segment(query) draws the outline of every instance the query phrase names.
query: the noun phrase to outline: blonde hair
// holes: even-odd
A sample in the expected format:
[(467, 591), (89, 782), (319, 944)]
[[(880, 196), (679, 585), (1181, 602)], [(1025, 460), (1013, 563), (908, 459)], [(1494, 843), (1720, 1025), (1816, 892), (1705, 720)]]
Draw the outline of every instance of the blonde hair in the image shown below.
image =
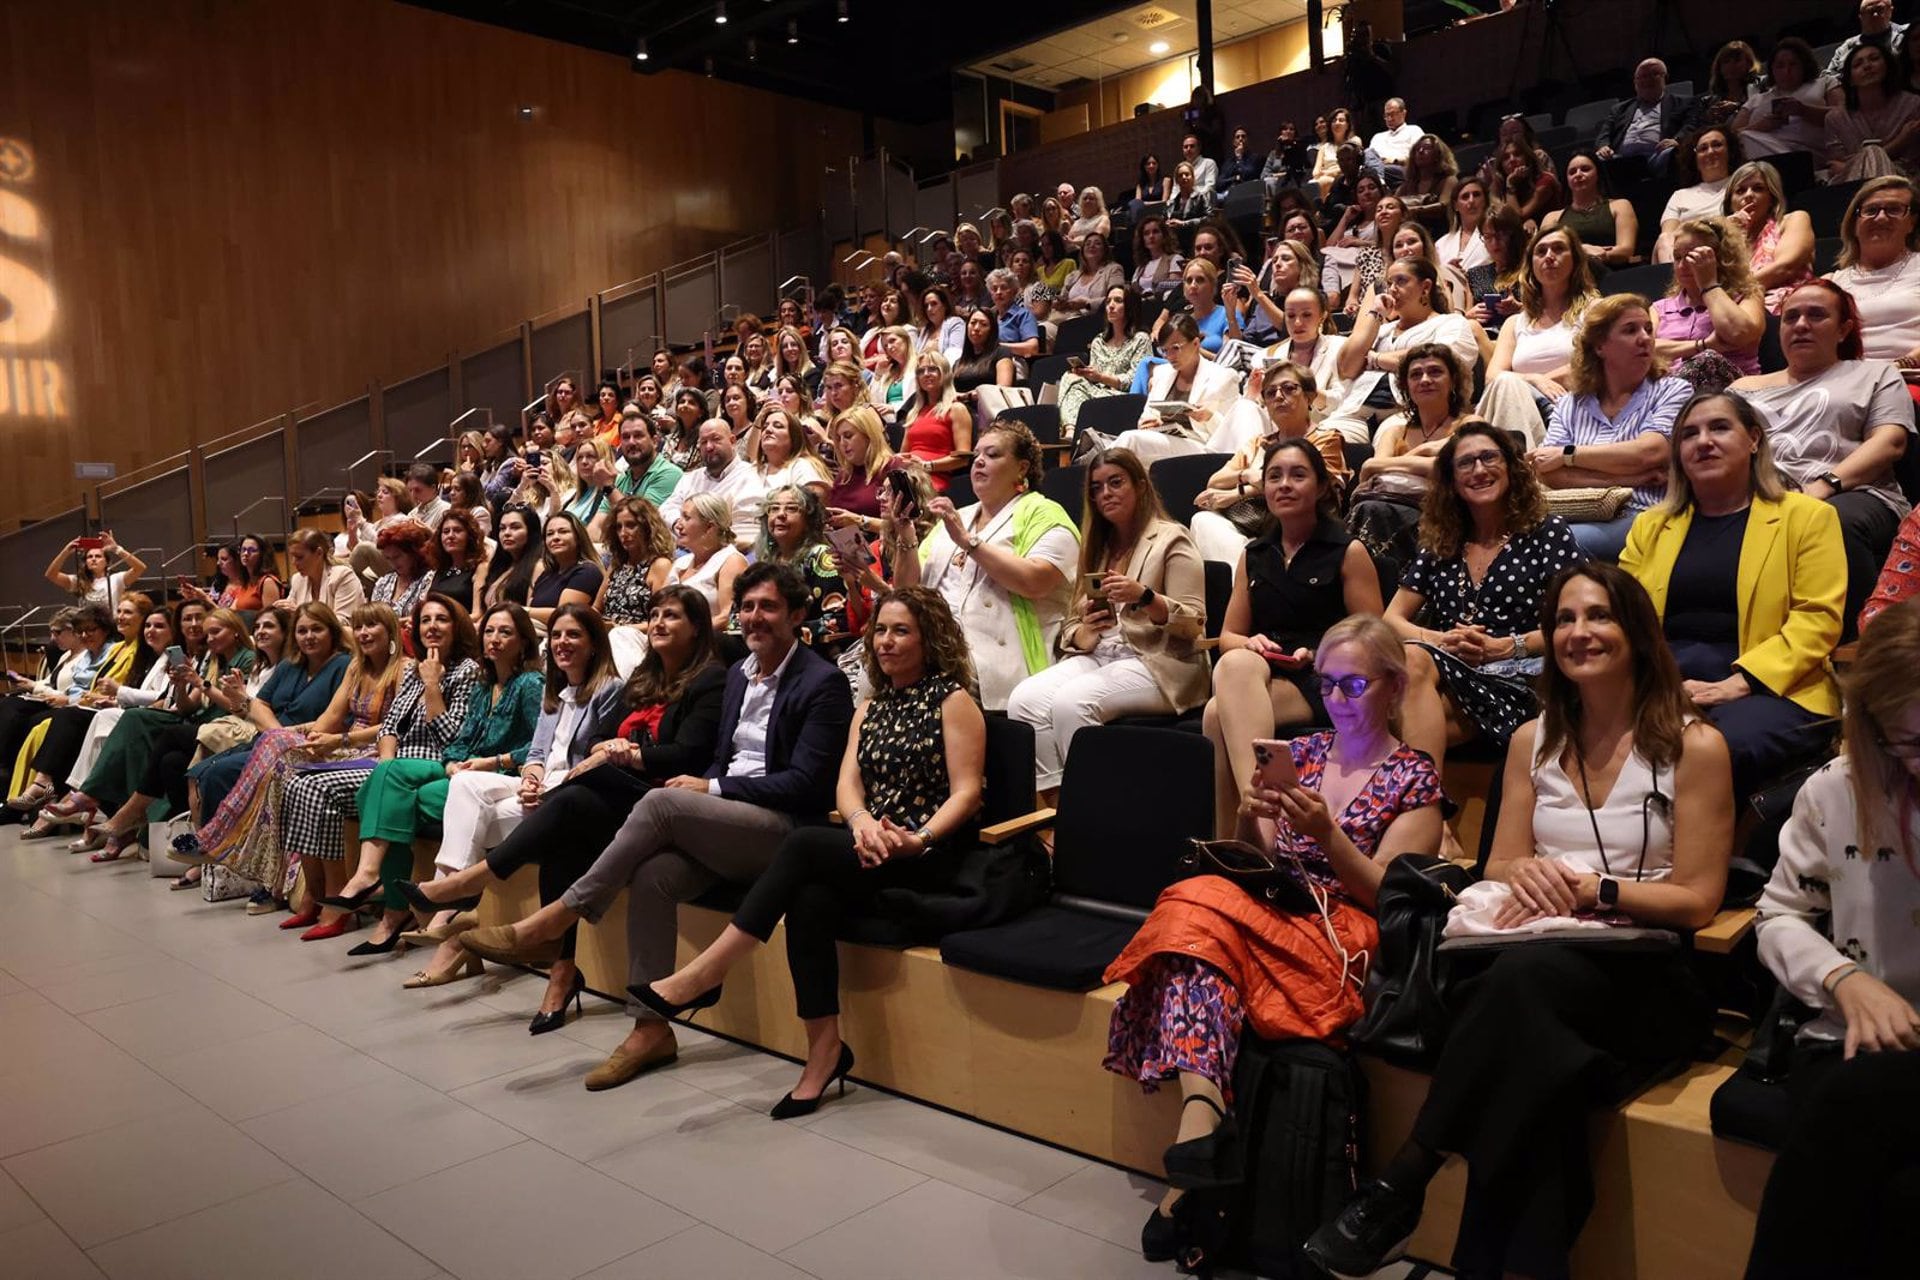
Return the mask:
[(1081, 189), (1075, 201), (1076, 211), (1089, 195), (1094, 198), (1097, 210), (1097, 215), (1106, 215), (1108, 211), (1102, 190), (1097, 186), (1090, 185)]
[(918, 355), (918, 366), (937, 369), (941, 379), (940, 391), (936, 399), (923, 407), (946, 410), (957, 401), (951, 365), (944, 355), (937, 351), (927, 350)]
[[(871, 484), (892, 459), (893, 451), (888, 441), (884, 425), (877, 411), (869, 404), (858, 403), (833, 418), (828, 427), (828, 439), (837, 441), (838, 432), (843, 424), (852, 427), (866, 439), (868, 446), (864, 467), (864, 479)], [(851, 479), (853, 473), (843, 457), (836, 460), (838, 479), (843, 482)]]
[[(912, 388), (916, 364), (917, 337), (910, 327), (902, 324), (884, 327), (880, 330), (879, 350), (884, 363), (868, 387), (869, 396), (876, 405), (885, 405), (891, 387), (904, 384), (908, 388)], [(897, 339), (907, 351), (904, 359), (897, 363), (887, 352), (887, 339)]]
[(1851, 784), (1858, 825), (1855, 841), (1863, 848), (1878, 847), (1898, 836), (1902, 855), (1911, 873), (1920, 874), (1906, 834), (1910, 784), (1905, 766), (1886, 749), (1886, 742), (1914, 701), (1917, 687), (1912, 675), (1920, 666), (1920, 601), (1909, 600), (1885, 609), (1862, 628), (1854, 663), (1842, 681), (1842, 742), (1851, 770)]
[(1315, 651), (1315, 667), (1319, 668), (1334, 650), (1344, 645), (1353, 645), (1361, 650), (1379, 675), (1393, 686), (1394, 692), (1388, 712), (1388, 724), (1398, 733), (1401, 705), (1409, 682), (1404, 641), (1380, 616), (1366, 613), (1349, 614), (1327, 629)]
[(1695, 408), (1710, 400), (1726, 400), (1732, 408), (1735, 417), (1747, 431), (1756, 445), (1750, 466), (1750, 489), (1755, 497), (1778, 503), (1789, 490), (1773, 459), (1764, 420), (1745, 396), (1729, 391), (1697, 393), (1687, 402), (1673, 420), (1667, 495), (1658, 510), (1671, 517), (1686, 513), (1694, 504), (1694, 495), (1682, 464), (1678, 437), (1684, 424)]
[[(1751, 266), (1750, 251), (1744, 234), (1731, 222), (1717, 215), (1683, 221), (1674, 233), (1676, 245), (1680, 237), (1689, 236), (1705, 242), (1714, 249), (1718, 267), (1718, 280), (1732, 299), (1741, 300), (1753, 296), (1758, 288)], [(1682, 290), (1676, 277), (1665, 296), (1677, 296)]]
[(714, 493), (699, 493), (687, 499), (682, 508), (682, 518), (691, 514), (718, 530), (722, 536), (722, 548), (733, 542), (732, 527), (733, 514), (730, 502), (724, 496)]

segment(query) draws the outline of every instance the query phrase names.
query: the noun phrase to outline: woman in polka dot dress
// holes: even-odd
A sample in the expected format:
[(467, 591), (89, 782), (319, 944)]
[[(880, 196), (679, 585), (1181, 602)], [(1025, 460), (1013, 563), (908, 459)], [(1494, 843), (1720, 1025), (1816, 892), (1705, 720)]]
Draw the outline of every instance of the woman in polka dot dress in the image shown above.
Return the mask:
[(1544, 650), (1538, 615), (1545, 585), (1558, 571), (1585, 559), (1564, 520), (1550, 515), (1535, 476), (1508, 436), (1482, 420), (1461, 424), (1439, 453), (1419, 525), (1419, 552), (1405, 570), (1385, 617), (1407, 643), (1410, 683), (1402, 715), (1404, 741), (1440, 761), (1448, 746), (1482, 738), (1503, 750), (1515, 728), (1538, 712), (1532, 682), (1541, 669)]

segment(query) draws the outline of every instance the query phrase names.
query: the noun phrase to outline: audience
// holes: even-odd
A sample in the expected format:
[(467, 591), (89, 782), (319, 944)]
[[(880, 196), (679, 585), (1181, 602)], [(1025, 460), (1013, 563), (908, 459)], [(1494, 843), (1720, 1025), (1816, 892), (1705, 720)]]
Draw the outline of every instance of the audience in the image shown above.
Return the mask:
[[(1161, 349), (1167, 359), (1153, 366), (1147, 379), (1146, 400), (1138, 428), (1121, 433), (1111, 443), (1134, 453), (1149, 465), (1163, 458), (1208, 451), (1230, 452), (1244, 442), (1232, 439), (1232, 410), (1240, 398), (1240, 378), (1238, 372), (1207, 357), (1200, 323), (1189, 313), (1175, 315), (1165, 326)], [(1191, 282), (1211, 281), (1209, 264), (1197, 260), (1188, 267)]]
[(1737, 378), (1759, 373), (1758, 347), (1767, 327), (1763, 292), (1753, 277), (1745, 239), (1729, 222), (1716, 216), (1683, 221), (1674, 231), (1674, 276), (1666, 296), (1653, 305), (1657, 354), (1669, 363), (1668, 373), (1702, 391), (1720, 391)]
[(1671, 194), (1660, 216), (1660, 231), (1653, 250), (1654, 262), (1675, 262), (1675, 240), (1682, 223), (1712, 215), (1722, 209), (1733, 171), (1745, 163), (1737, 135), (1725, 126), (1709, 125), (1686, 137), (1680, 146), (1678, 168), (1682, 186)]
[(1816, 246), (1811, 220), (1805, 211), (1790, 210), (1776, 169), (1769, 163), (1749, 162), (1734, 173), (1720, 212), (1727, 222), (1741, 233), (1750, 249), (1749, 265), (1757, 284), (1765, 291), (1765, 310), (1776, 315), (1792, 289), (1813, 279), (1812, 268)]
[(1893, 0), (1860, 0), (1858, 7), (1859, 33), (1848, 37), (1837, 46), (1826, 69), (1830, 76), (1839, 77), (1856, 47), (1865, 42), (1883, 43), (1895, 55), (1904, 51), (1909, 25), (1892, 21)]
[[(1485, 387), (1478, 411), (1497, 426), (1516, 434), (1529, 448), (1538, 443), (1556, 404), (1567, 395), (1574, 345), (1587, 309), (1598, 295), (1592, 262), (1576, 229), (1557, 223), (1536, 233), (1526, 251), (1526, 264), (1515, 284), (1520, 310), (1505, 319), (1486, 370)], [(1470, 394), (1470, 386), (1460, 386), (1462, 396)]]
[(1248, 540), (1263, 531), (1268, 523), (1266, 506), (1261, 494), (1263, 461), (1272, 446), (1285, 439), (1302, 439), (1318, 451), (1330, 479), (1329, 496), (1338, 499), (1349, 477), (1341, 439), (1336, 433), (1313, 426), (1311, 414), (1318, 397), (1316, 381), (1310, 369), (1280, 361), (1270, 364), (1249, 383), (1260, 399), (1244, 398), (1233, 409), (1234, 418), (1251, 420), (1234, 424), (1233, 433), (1247, 440), (1208, 480), (1207, 487), (1195, 496), (1196, 512), (1189, 522), (1196, 546), (1204, 559), (1234, 564)]
[(1401, 367), (1410, 349), (1430, 342), (1448, 346), (1463, 369), (1476, 367), (1481, 353), (1473, 324), (1451, 311), (1435, 265), (1424, 258), (1392, 262), (1386, 270), (1384, 291), (1365, 303), (1339, 355), (1339, 370), (1348, 387), (1345, 398), (1329, 416), (1326, 425), (1351, 443), (1368, 444), (1371, 420), (1396, 406), (1391, 375)]
[(1862, 350), (1868, 359), (1895, 362), (1905, 374), (1920, 367), (1920, 251), (1920, 185), (1905, 177), (1884, 177), (1865, 182), (1851, 201), (1841, 223), (1842, 248), (1832, 281), (1850, 294), (1857, 309)]
[(732, 537), (733, 514), (725, 498), (711, 493), (697, 495), (688, 503), (675, 527), (676, 540), (686, 550), (674, 564), (671, 582), (694, 589), (709, 602), (712, 626), (722, 628), (733, 611), (735, 581), (748, 564)]
[[(1131, 384), (1135, 372), (1152, 348), (1147, 334), (1139, 328), (1140, 295), (1135, 289), (1117, 283), (1105, 289), (1102, 313), (1104, 323), (1101, 332), (1092, 339), (1086, 358), (1074, 362), (1071, 371), (1061, 377), (1058, 384), (1058, 403), (1063, 435), (1071, 436), (1077, 424), (1081, 407), (1090, 399), (1123, 393)], [(935, 486), (944, 492), (943, 480)]]
[(1618, 158), (1636, 161), (1651, 173), (1662, 174), (1668, 169), (1684, 135), (1698, 122), (1699, 104), (1681, 98), (1667, 89), (1667, 66), (1658, 58), (1647, 58), (1636, 67), (1633, 76), (1634, 96), (1618, 104), (1598, 128), (1594, 139), (1599, 159), (1611, 162)]
[(1163, 215), (1148, 215), (1135, 224), (1133, 248), (1135, 267), (1132, 283), (1144, 296), (1177, 292), (1183, 278), (1184, 259)]
[(1450, 349), (1437, 343), (1414, 347), (1394, 376), (1398, 395), (1409, 407), (1384, 421), (1375, 434), (1372, 455), (1362, 463), (1351, 499), (1346, 526), (1365, 547), (1380, 570), (1384, 592), (1399, 580), (1400, 571), (1414, 556), (1417, 530), (1437, 455), (1465, 419), (1469, 409), (1470, 375)]
[(1837, 77), (1828, 75), (1818, 67), (1812, 48), (1803, 40), (1789, 35), (1775, 44), (1768, 67), (1768, 80), (1753, 85), (1749, 94), (1729, 122), (1739, 135), (1744, 153), (1754, 159), (1797, 152), (1823, 152), (1826, 141), (1825, 123), (1830, 112), (1845, 102)]
[(1540, 229), (1564, 228), (1576, 234), (1583, 253), (1599, 272), (1631, 262), (1636, 252), (1639, 221), (1630, 200), (1614, 196), (1606, 171), (1595, 152), (1579, 148), (1568, 157), (1564, 172), (1567, 200), (1565, 206), (1548, 211), (1540, 222)]

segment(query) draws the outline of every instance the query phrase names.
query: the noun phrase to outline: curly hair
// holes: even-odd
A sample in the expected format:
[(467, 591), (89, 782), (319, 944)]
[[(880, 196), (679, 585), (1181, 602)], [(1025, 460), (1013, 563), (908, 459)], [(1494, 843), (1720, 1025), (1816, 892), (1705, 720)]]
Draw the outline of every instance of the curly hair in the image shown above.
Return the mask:
[(615, 503), (607, 547), (611, 567), (622, 567), (637, 563), (630, 558), (618, 535), (619, 518), (622, 514), (631, 515), (639, 528), (647, 566), (662, 558), (672, 559), (674, 552), (674, 539), (657, 507), (645, 497), (634, 495)]
[(427, 559), (427, 549), (434, 539), (433, 531), (424, 522), (405, 516), (390, 520), (382, 525), (376, 535), (376, 548), (382, 552), (397, 545), (423, 561)]
[(1419, 548), (1433, 555), (1450, 559), (1459, 556), (1473, 527), (1472, 516), (1456, 488), (1454, 458), (1463, 441), (1475, 437), (1493, 441), (1502, 456), (1508, 484), (1502, 524), (1508, 535), (1530, 532), (1549, 516), (1547, 501), (1533, 471), (1508, 434), (1481, 418), (1461, 422), (1436, 455), (1435, 469), (1423, 502), (1418, 529)]
[[(801, 484), (785, 484), (768, 491), (764, 499), (755, 548), (755, 560), (796, 562), (810, 547), (825, 543), (828, 523), (827, 508), (815, 493)], [(793, 557), (784, 556), (771, 531), (769, 514), (775, 498), (790, 494), (799, 507), (803, 525), (801, 537)]]
[(452, 505), (444, 514), (426, 549), (426, 558), (434, 569), (443, 572), (454, 567), (451, 563), (443, 542), (443, 532), (449, 524), (458, 525), (467, 533), (466, 556), (468, 569), (478, 566), (486, 554), (486, 536), (471, 509)]
[[(1646, 299), (1636, 293), (1609, 294), (1588, 305), (1575, 336), (1570, 359), (1570, 391), (1576, 395), (1601, 396), (1606, 390), (1605, 370), (1597, 349), (1610, 337), (1615, 326), (1627, 314), (1637, 311), (1646, 317), (1650, 328), (1653, 323), (1650, 306)], [(1649, 380), (1664, 377), (1667, 364), (1656, 352), (1648, 373)]]
[[(875, 601), (872, 616), (876, 621), (886, 605), (899, 604), (911, 614), (920, 633), (925, 672), (950, 676), (977, 699), (977, 682), (966, 635), (944, 598), (934, 589), (916, 586), (887, 590)], [(874, 637), (875, 628), (869, 625), (863, 643), (863, 660), (868, 679), (876, 689), (887, 689), (891, 682), (880, 669)]]
[(1024, 467), (1024, 485), (1027, 490), (1038, 491), (1044, 474), (1044, 456), (1036, 438), (1027, 424), (1009, 415), (1003, 414), (994, 419), (975, 442), (976, 451), (987, 436), (997, 434), (1005, 436), (1014, 457)]
[[(1692, 237), (1715, 250), (1719, 282), (1733, 299), (1740, 300), (1754, 296), (1759, 288), (1750, 264), (1750, 253), (1745, 236), (1736, 225), (1718, 215), (1682, 221), (1674, 232), (1676, 261), (1680, 256), (1677, 246), (1680, 236)], [(1677, 278), (1669, 286), (1667, 297), (1677, 296), (1682, 290)]]
[(1457, 418), (1471, 406), (1471, 373), (1464, 369), (1456, 353), (1448, 346), (1438, 343), (1423, 343), (1408, 350), (1392, 375), (1395, 387), (1402, 403), (1411, 406), (1413, 402), (1409, 384), (1412, 367), (1422, 361), (1437, 360), (1446, 368), (1450, 381), (1447, 412), (1449, 417)]

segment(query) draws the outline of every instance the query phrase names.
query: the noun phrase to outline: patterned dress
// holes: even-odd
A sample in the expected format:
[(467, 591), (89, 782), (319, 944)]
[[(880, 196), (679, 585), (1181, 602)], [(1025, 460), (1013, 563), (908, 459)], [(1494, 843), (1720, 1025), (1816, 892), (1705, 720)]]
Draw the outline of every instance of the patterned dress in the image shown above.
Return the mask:
[(651, 608), (653, 593), (648, 581), (649, 564), (617, 565), (608, 575), (603, 603), (605, 621), (610, 626), (646, 623)]
[(918, 830), (950, 797), (941, 704), (962, 686), (950, 676), (934, 674), (904, 688), (877, 689), (868, 702), (856, 753), (868, 807), (875, 819), (886, 818), (909, 830)]
[[(360, 759), (311, 766), (297, 771), (286, 782), (280, 836), (282, 845), (290, 856), (309, 856), (324, 859), (343, 859), (344, 820), (357, 815), (356, 795), (373, 771), (374, 760)], [(443, 676), (445, 712), (430, 718), (425, 707), (425, 689), (416, 666), (410, 668), (381, 724), (380, 736), (397, 738), (396, 759), (439, 759), (464, 725), (468, 702), (480, 684), (480, 666), (468, 658)]]
[[(256, 738), (243, 772), (212, 817), (196, 833), (203, 851), (213, 860), (287, 898), (299, 863), (285, 854), (278, 839), (285, 784), (296, 770), (369, 760), (375, 751), (374, 743), (320, 752), (306, 746), (303, 732), (284, 728), (267, 731)], [(378, 724), (386, 709), (379, 686), (369, 682), (349, 696), (346, 732)]]
[[(1183, 1071), (1203, 1075), (1227, 1094), (1242, 1030), (1249, 1022), (1261, 1037), (1326, 1039), (1338, 1036), (1363, 1013), (1364, 962), (1356, 959), (1379, 945), (1373, 915), (1353, 902), (1318, 842), (1282, 824), (1276, 832), (1275, 850), (1296, 860), (1297, 878), (1328, 903), (1325, 918), (1285, 913), (1221, 876), (1197, 876), (1163, 890), (1147, 922), (1105, 973), (1105, 980), (1130, 983), (1112, 1015), (1105, 1069), (1139, 1080), (1148, 1092)], [(1373, 857), (1386, 830), (1400, 815), (1439, 803), (1442, 791), (1432, 758), (1402, 743), (1377, 769), (1334, 821), (1362, 854)], [(1301, 786), (1319, 791), (1336, 734), (1323, 731), (1292, 740), (1290, 745)]]
[[(1548, 516), (1536, 529), (1513, 535), (1492, 560), (1478, 585), (1471, 582), (1463, 556), (1441, 557), (1422, 549), (1404, 571), (1399, 585), (1420, 594), (1425, 601), (1419, 620), (1422, 627), (1444, 631), (1465, 624), (1479, 625), (1495, 638), (1525, 634), (1537, 628), (1546, 583), (1562, 569), (1586, 561), (1567, 524), (1559, 516)], [(1421, 644), (1439, 668), (1442, 687), (1466, 719), (1491, 743), (1503, 749), (1516, 728), (1538, 712), (1532, 681), (1542, 670), (1543, 658), (1501, 660), (1474, 667), (1431, 645)]]
[[(1141, 361), (1150, 353), (1149, 335), (1143, 330), (1133, 334), (1125, 343), (1113, 345), (1105, 332), (1091, 341), (1086, 364), (1099, 373), (1131, 380)], [(1067, 373), (1060, 378), (1058, 388), (1060, 418), (1065, 431), (1070, 435), (1081, 408), (1088, 399), (1120, 394), (1124, 389), (1095, 383), (1078, 373)]]

